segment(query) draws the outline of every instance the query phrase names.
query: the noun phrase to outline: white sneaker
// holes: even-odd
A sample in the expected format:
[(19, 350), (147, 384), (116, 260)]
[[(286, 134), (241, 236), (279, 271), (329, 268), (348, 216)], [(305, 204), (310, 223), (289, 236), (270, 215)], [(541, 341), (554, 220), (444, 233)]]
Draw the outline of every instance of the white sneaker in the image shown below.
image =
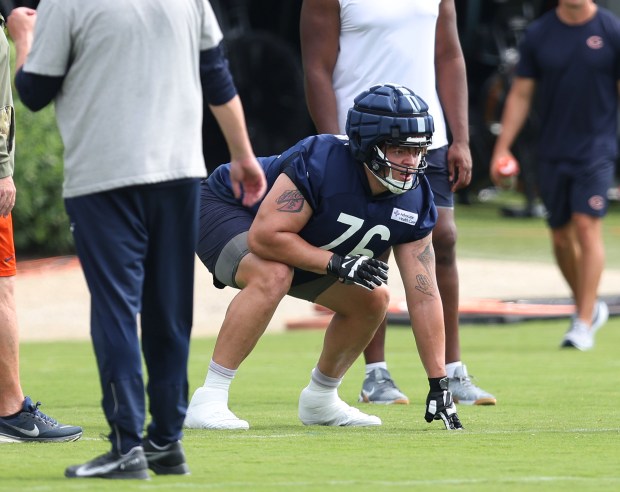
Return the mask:
[(609, 309), (607, 304), (603, 300), (598, 300), (595, 306), (595, 310), (592, 322), (591, 329), (594, 334), (606, 323), (609, 317)]
[(561, 347), (575, 348), (582, 351), (590, 350), (594, 345), (594, 334), (588, 325), (578, 318), (572, 321), (571, 326), (564, 336)]
[(609, 309), (606, 303), (599, 299), (596, 304), (591, 327), (575, 317), (572, 320), (571, 326), (565, 335), (560, 347), (569, 347), (576, 348), (583, 351), (590, 350), (594, 345), (594, 336), (599, 329), (606, 323), (609, 317)]
[(299, 400), (299, 417), (304, 425), (348, 426), (377, 426), (382, 424), (380, 417), (365, 414), (356, 408), (350, 406), (340, 399), (336, 393), (327, 395), (305, 388), (301, 393)]
[(189, 404), (184, 424), (185, 428), (196, 429), (235, 430), (245, 430), (249, 429), (249, 422), (239, 419), (234, 413), (229, 410), (225, 402), (217, 401), (208, 401), (208, 395), (205, 388), (201, 387), (196, 390)]

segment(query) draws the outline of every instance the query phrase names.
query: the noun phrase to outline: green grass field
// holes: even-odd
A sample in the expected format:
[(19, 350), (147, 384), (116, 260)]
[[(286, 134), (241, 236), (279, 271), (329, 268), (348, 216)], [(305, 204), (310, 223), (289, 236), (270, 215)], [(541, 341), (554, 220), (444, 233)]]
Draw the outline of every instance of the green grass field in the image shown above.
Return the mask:
[[(24, 343), (22, 349), (22, 380), (29, 393), (44, 402), (43, 409), (62, 421), (82, 425), (86, 432), (79, 442), (64, 444), (0, 444), (0, 491), (148, 490), (299, 491), (349, 490), (362, 491), (426, 489), (464, 491), (620, 490), (620, 439), (618, 377), (620, 366), (620, 318), (614, 318), (598, 333), (596, 350), (585, 353), (557, 349), (567, 321), (532, 322), (510, 325), (466, 325), (462, 330), (462, 347), (478, 383), (498, 396), (497, 407), (458, 407), (465, 431), (448, 433), (439, 422), (428, 424), (422, 419), (427, 385), (409, 328), (390, 328), (387, 341), (391, 373), (413, 402), (407, 406), (362, 406), (383, 418), (383, 425), (374, 429), (305, 427), (297, 420), (297, 399), (319, 354), (323, 333), (319, 330), (266, 335), (238, 373), (231, 390), (231, 408), (252, 425), (249, 431), (187, 431), (184, 440), (192, 475), (185, 477), (155, 477), (149, 482), (132, 481), (70, 480), (63, 477), (64, 468), (108, 451), (108, 443), (99, 436), (108, 431), (99, 406), (100, 394), (91, 347), (87, 342), (55, 343)], [(194, 339), (190, 361), (191, 391), (202, 384), (214, 339)], [(363, 367), (359, 359), (345, 378), (339, 394), (348, 402), (354, 404), (361, 384)]]
[[(620, 365), (620, 318), (613, 318), (598, 334), (595, 350), (585, 353), (557, 349), (568, 320), (495, 325), (463, 325), (461, 338), (464, 358), (479, 384), (499, 398), (497, 407), (458, 407), (465, 431), (448, 433), (439, 422), (428, 424), (423, 420), (427, 384), (409, 328), (390, 328), (387, 340), (388, 363), (396, 381), (413, 402), (409, 406), (361, 407), (382, 417), (383, 427), (366, 429), (305, 427), (297, 420), (297, 399), (319, 355), (323, 334), (322, 330), (265, 335), (239, 372), (231, 388), (231, 409), (251, 424), (250, 431), (186, 431), (184, 442), (192, 475), (187, 477), (156, 477), (149, 482), (64, 479), (64, 467), (87, 460), (108, 450), (108, 443), (100, 436), (109, 432), (101, 411), (97, 371), (89, 342), (23, 343), (21, 349), (22, 384), (33, 398), (44, 402), (43, 410), (63, 422), (84, 426), (85, 434), (79, 442), (64, 444), (0, 444), (0, 491), (153, 490), (290, 491), (361, 491), (410, 490), (489, 491), (620, 490), (620, 395), (618, 388)], [(459, 257), (552, 262), (548, 232), (542, 219), (503, 219), (498, 213), (497, 204), (482, 204), (458, 208)], [(202, 384), (215, 340), (194, 339), (190, 361), (190, 392)], [(604, 226), (608, 267), (620, 268), (620, 205), (614, 203)], [(348, 402), (355, 403), (362, 379), (363, 365), (359, 359), (345, 378), (339, 394)]]

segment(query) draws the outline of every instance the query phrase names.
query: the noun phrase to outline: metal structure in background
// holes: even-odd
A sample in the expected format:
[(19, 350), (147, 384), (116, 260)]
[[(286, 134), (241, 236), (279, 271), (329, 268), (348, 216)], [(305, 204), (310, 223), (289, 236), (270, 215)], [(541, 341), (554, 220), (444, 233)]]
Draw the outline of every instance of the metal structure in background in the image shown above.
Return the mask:
[[(250, 137), (257, 155), (270, 155), (278, 153), (315, 131), (306, 108), (299, 40), (299, 18), (302, 0), (210, 0), (223, 30), (232, 74), (243, 102)], [(458, 26), (468, 70), (471, 145), (474, 162), (474, 172), (471, 187), (459, 194), (460, 203), (468, 203), (471, 195), (490, 185), (488, 174), (489, 161), (495, 139), (500, 129), (499, 120), (511, 81), (518, 54), (516, 48), (520, 36), (531, 21), (557, 5), (557, 0), (456, 0)], [(525, 209), (515, 213), (527, 216), (533, 214), (536, 195), (533, 173), (536, 138), (536, 115), (532, 114), (515, 145), (514, 151), (522, 166), (519, 186), (525, 197)], [(206, 104), (203, 131), (205, 160), (209, 169), (229, 160), (224, 139)], [(40, 0), (0, 0), (0, 11), (6, 17), (12, 7), (22, 5), (36, 8)], [(620, 15), (620, 0), (598, 0), (597, 3)]]
[(0, 0), (0, 13), (6, 20), (6, 18), (10, 12), (15, 6), (13, 0)]
[[(461, 26), (461, 32), (468, 34), (462, 36), (462, 42), (468, 65), (470, 103), (470, 142), (474, 164), (472, 185), (460, 194), (460, 203), (468, 203), (472, 192), (477, 193), (492, 185), (488, 175), (489, 163), (495, 141), (501, 130), (501, 117), (506, 97), (510, 88), (519, 56), (518, 45), (527, 25), (544, 11), (544, 5), (538, 0), (492, 0), (483, 2), (470, 2), (470, 9), (462, 17), (469, 23)], [(518, 186), (525, 198), (525, 205), (516, 209), (508, 208), (501, 210), (507, 216), (540, 216), (540, 207), (536, 204), (535, 152), (537, 144), (538, 124), (536, 113), (532, 111), (529, 116), (513, 147), (513, 151), (521, 166)], [(485, 17), (481, 17), (480, 6), (485, 3)]]
[[(299, 43), (299, 16), (302, 0), (212, 0), (211, 3), (222, 27), (230, 68), (243, 104), (250, 138), (256, 155), (262, 156), (278, 154), (315, 130), (306, 108)], [(206, 163), (209, 170), (229, 159), (223, 136), (206, 105), (203, 129), (203, 145)]]
[(23, 6), (31, 8), (35, 8), (39, 5), (39, 0), (0, 0), (0, 12), (6, 20), (11, 10), (16, 7)]

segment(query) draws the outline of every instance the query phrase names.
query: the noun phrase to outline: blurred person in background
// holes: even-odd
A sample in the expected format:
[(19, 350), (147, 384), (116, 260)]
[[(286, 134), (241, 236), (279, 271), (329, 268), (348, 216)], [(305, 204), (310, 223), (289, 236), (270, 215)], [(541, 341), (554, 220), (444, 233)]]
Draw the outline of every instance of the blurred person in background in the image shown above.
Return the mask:
[(604, 266), (604, 250), (602, 222), (608, 207), (607, 191), (613, 186), (615, 164), (618, 152), (617, 141), (618, 93), (620, 89), (620, 20), (612, 13), (589, 0), (559, 0), (558, 7), (547, 12), (529, 26), (519, 46), (520, 58), (513, 83), (506, 100), (501, 119), (502, 130), (496, 141), (490, 164), (490, 178), (501, 187), (502, 181), (500, 162), (514, 157), (510, 150), (528, 115), (534, 99), (541, 123), (541, 130), (537, 166), (539, 194), (547, 211), (547, 222), (550, 229), (553, 251), (557, 264), (573, 295), (576, 311), (560, 346), (589, 351), (593, 346), (595, 334), (607, 321), (609, 313), (607, 304), (598, 298), (598, 289)]

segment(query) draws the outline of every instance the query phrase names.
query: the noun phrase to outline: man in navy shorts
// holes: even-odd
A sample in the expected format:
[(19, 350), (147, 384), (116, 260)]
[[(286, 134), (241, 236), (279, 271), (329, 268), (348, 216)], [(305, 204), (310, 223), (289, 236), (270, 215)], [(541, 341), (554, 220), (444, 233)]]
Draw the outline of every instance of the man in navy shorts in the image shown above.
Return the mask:
[(194, 392), (184, 424), (189, 428), (248, 429), (248, 422), (237, 417), (228, 407), (228, 390), (238, 368), (259, 340), (282, 298), (287, 294), (323, 305), (335, 312), (325, 336), (323, 349), (310, 381), (299, 397), (299, 419), (306, 425), (349, 426), (380, 426), (380, 418), (363, 413), (340, 399), (337, 390), (346, 371), (366, 347), (388, 309), (387, 265), (376, 258), (392, 247), (407, 294), (407, 305), (418, 350), (429, 381), (425, 420), (442, 420), (448, 430), (461, 428), (446, 377), (442, 304), (436, 282), (432, 232), (438, 216), (430, 186), (423, 175), (426, 151), (432, 140), (433, 120), (424, 101), (404, 86), (386, 84), (374, 86), (357, 96), (348, 116), (347, 136), (321, 135), (308, 137), (278, 156), (259, 158), (266, 174), (269, 192), (260, 204), (247, 210), (232, 196), (228, 165), (221, 166), (202, 184), (198, 255), (213, 275), (215, 285), (241, 289), (229, 307), (218, 337), (204, 385)]
[(507, 98), (502, 118), (502, 131), (496, 142), (491, 163), (491, 177), (495, 183), (500, 184), (499, 162), (503, 159), (513, 157), (509, 150), (527, 117), (536, 90), (541, 127), (538, 168), (539, 193), (546, 208), (556, 261), (572, 292), (576, 309), (569, 328), (562, 340), (561, 346), (585, 350), (593, 348), (595, 332), (608, 320), (609, 310), (604, 301), (598, 299), (598, 289), (604, 266), (604, 247), (602, 233), (602, 220), (608, 208), (607, 191), (613, 186), (614, 168), (617, 157), (617, 115), (620, 74), (620, 22), (614, 14), (589, 0), (560, 0), (558, 6), (530, 25), (521, 43), (517, 74)]

